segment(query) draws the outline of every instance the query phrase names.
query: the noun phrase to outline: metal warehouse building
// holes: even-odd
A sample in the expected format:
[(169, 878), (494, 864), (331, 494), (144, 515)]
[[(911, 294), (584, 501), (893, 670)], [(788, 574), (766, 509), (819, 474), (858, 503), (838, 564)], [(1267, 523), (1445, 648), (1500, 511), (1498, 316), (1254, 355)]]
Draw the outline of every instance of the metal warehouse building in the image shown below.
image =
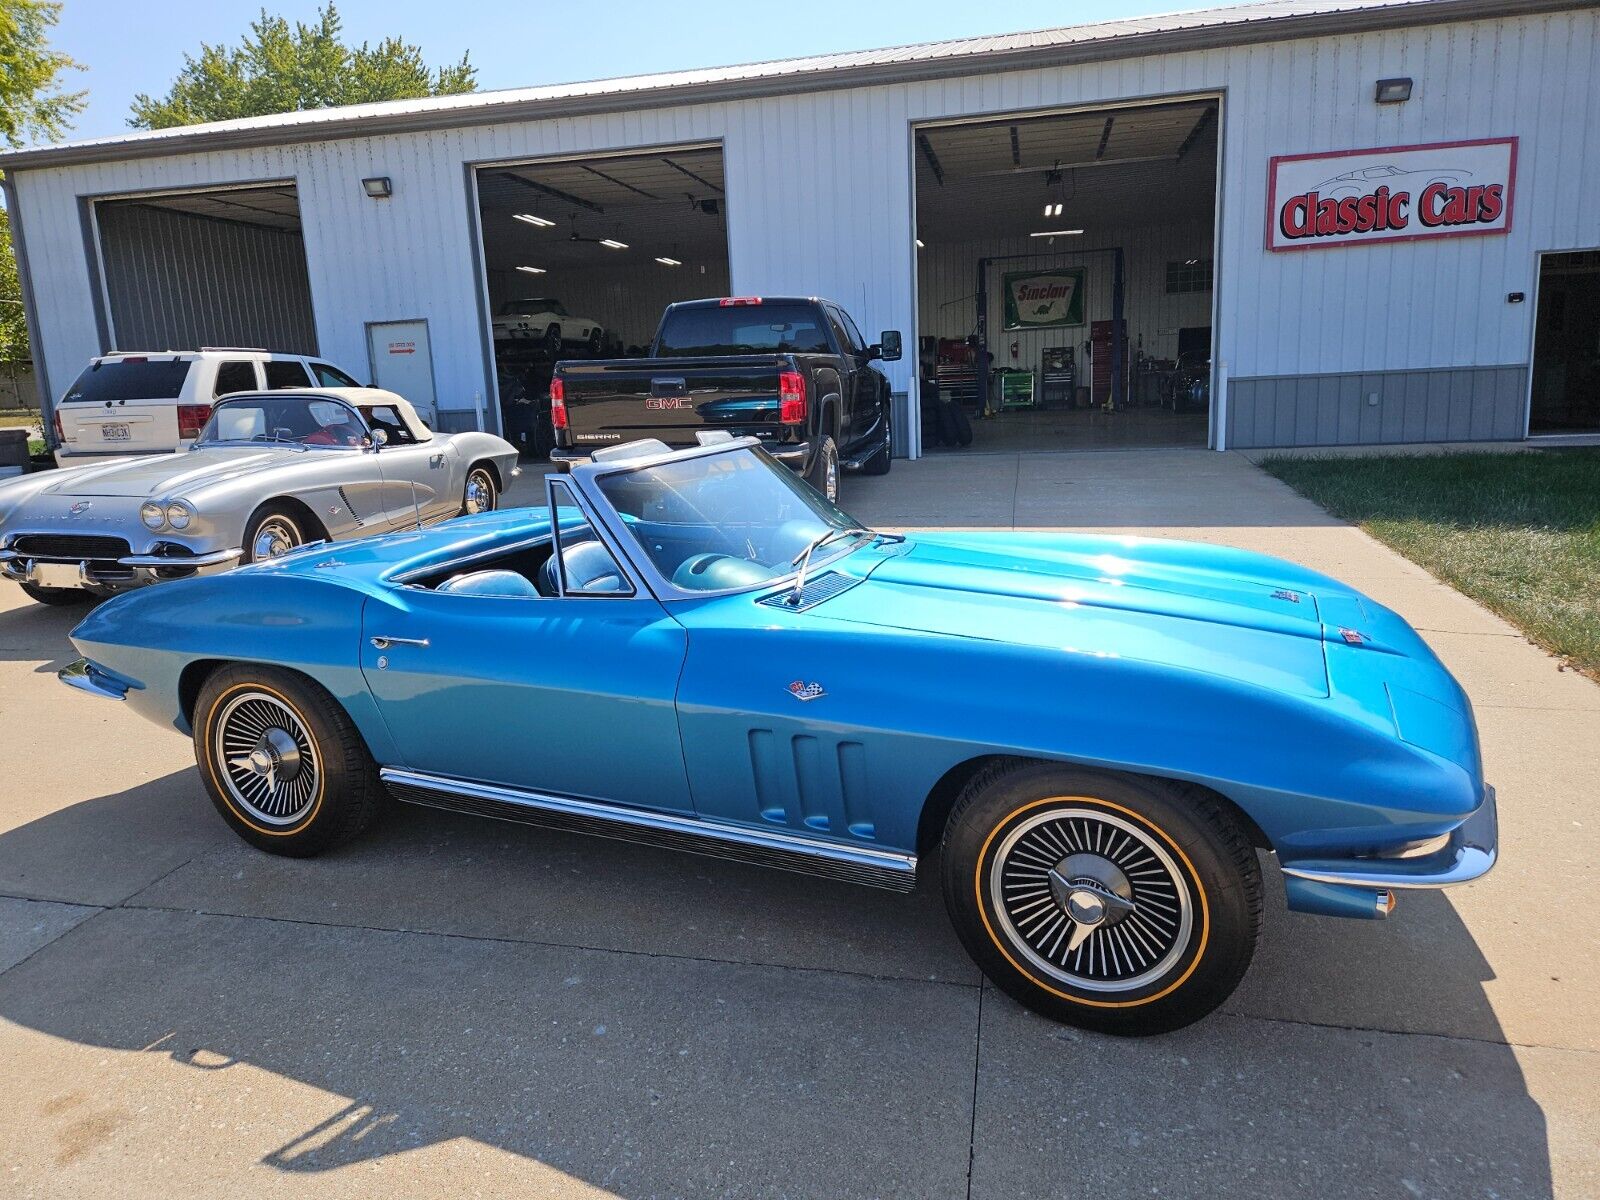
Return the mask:
[[(977, 426), (974, 449), (1168, 445), (1226, 448), (1509, 439), (1600, 430), (1600, 12), (1575, 0), (1434, 0), (1375, 4), (1281, 1), (1235, 8), (784, 62), (305, 112), (1, 154), (42, 392), (58, 400), (93, 354), (239, 344), (315, 354), (405, 393), (443, 429), (483, 426), (529, 439), (518, 405), (539, 393), (556, 355), (626, 354), (647, 343), (664, 303), (706, 295), (812, 294), (836, 299), (871, 341), (882, 328), (903, 330), (908, 353), (885, 368), (900, 402), (899, 451), (916, 457), (937, 441), (935, 416), (954, 403), (998, 412)], [(529, 312), (550, 327), (508, 333)]]

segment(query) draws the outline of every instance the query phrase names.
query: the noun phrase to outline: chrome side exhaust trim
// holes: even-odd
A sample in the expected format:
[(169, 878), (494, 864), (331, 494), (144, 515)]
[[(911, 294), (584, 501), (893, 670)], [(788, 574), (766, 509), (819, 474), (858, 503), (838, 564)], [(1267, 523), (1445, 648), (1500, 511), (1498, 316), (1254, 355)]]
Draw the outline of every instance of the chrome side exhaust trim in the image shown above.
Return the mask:
[(915, 855), (843, 845), (783, 832), (706, 819), (620, 807), (387, 767), (379, 775), (396, 798), (414, 804), (673, 849), (902, 892), (910, 892), (915, 886), (917, 860)]

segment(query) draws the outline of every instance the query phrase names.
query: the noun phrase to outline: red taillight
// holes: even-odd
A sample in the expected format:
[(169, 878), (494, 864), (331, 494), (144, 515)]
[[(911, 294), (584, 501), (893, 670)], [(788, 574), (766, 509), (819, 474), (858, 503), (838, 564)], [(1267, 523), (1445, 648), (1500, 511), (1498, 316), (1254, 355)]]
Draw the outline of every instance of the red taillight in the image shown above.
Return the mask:
[(55, 435), (58, 443), (64, 443), (66, 439), (59, 411), (54, 411), (52, 417), (52, 422)]
[(197, 405), (178, 405), (177, 413), (180, 440), (191, 440), (198, 437), (201, 430), (209, 419), (212, 410), (210, 405), (201, 404)]
[(550, 384), (551, 418), (553, 428), (563, 430), (568, 428), (568, 416), (565, 403), (564, 388), (564, 382), (560, 379), (553, 379)]
[(763, 304), (761, 297), (727, 297), (719, 300), (719, 305), (723, 307), (738, 306), (751, 306)]
[(779, 377), (779, 422), (786, 425), (800, 425), (806, 421), (807, 403), (805, 379), (801, 373), (793, 371), (782, 371)]

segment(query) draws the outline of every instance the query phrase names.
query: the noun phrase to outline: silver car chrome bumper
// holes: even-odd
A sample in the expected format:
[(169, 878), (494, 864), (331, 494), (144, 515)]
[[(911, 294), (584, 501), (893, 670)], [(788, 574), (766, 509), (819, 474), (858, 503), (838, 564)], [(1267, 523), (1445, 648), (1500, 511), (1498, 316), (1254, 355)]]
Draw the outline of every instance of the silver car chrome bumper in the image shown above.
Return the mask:
[(1441, 888), (1469, 882), (1486, 874), (1495, 864), (1498, 853), (1497, 798), (1493, 786), (1486, 786), (1483, 802), (1476, 811), (1453, 832), (1440, 850), (1424, 856), (1409, 858), (1372, 858), (1333, 860), (1304, 860), (1282, 863), (1281, 868), (1285, 875), (1320, 883), (1384, 889)]
[(115, 679), (84, 659), (79, 659), (58, 671), (58, 680), (70, 687), (103, 698), (120, 701), (125, 699), (128, 686)]
[[(242, 548), (231, 548), (188, 556), (130, 555), (113, 560), (72, 560), (21, 555), (11, 550), (0, 550), (0, 577), (15, 582), (28, 582), (47, 587), (88, 587), (100, 585), (123, 588), (141, 586), (163, 581), (158, 571), (177, 569), (202, 573), (220, 567), (232, 567), (243, 555)], [(132, 576), (97, 580), (95, 562), (103, 562), (131, 572)], [(62, 579), (64, 571), (73, 575), (70, 580)]]

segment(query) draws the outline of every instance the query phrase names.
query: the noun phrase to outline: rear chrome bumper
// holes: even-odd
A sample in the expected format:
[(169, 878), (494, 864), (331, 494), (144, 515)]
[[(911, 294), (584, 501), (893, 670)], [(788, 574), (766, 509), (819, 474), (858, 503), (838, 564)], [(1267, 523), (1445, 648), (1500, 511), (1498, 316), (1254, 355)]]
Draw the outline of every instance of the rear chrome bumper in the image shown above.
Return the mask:
[(129, 686), (98, 668), (86, 659), (78, 659), (60, 670), (57, 678), (69, 687), (103, 698), (120, 701), (125, 699)]
[(1494, 867), (1498, 854), (1498, 833), (1496, 795), (1493, 786), (1486, 786), (1483, 802), (1473, 814), (1450, 834), (1442, 848), (1419, 857), (1346, 859), (1340, 860), (1301, 860), (1281, 863), (1284, 875), (1316, 883), (1372, 889), (1413, 889), (1450, 887), (1480, 878)]

